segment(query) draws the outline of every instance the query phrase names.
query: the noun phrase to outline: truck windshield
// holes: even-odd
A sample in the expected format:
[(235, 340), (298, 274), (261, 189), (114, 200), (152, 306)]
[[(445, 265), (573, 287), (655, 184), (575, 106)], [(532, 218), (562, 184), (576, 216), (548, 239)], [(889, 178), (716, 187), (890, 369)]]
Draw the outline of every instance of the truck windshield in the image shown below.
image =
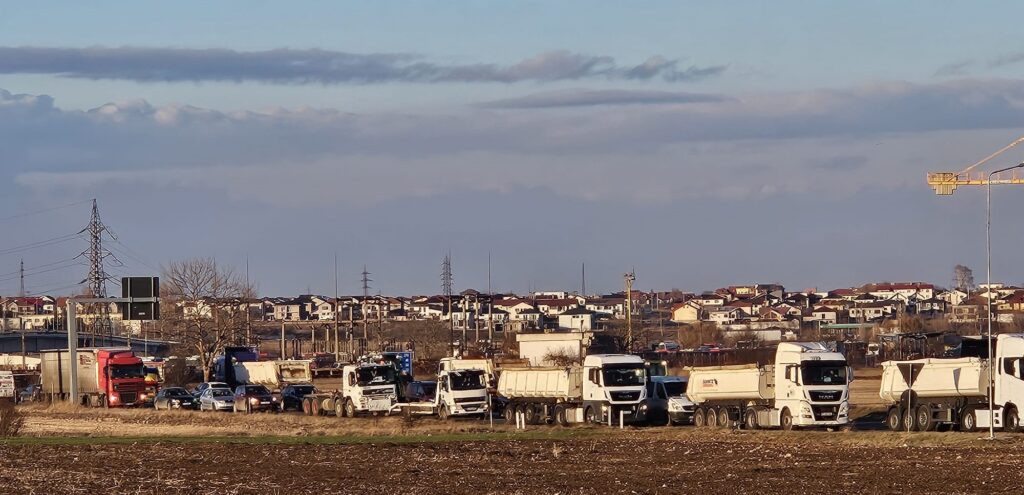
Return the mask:
[(140, 378), (144, 377), (143, 369), (142, 365), (113, 365), (109, 367), (110, 378), (115, 379)]
[(629, 365), (606, 365), (603, 369), (604, 386), (636, 386), (645, 384), (645, 371), (643, 366)]
[(381, 385), (394, 384), (396, 380), (396, 373), (394, 368), (390, 366), (375, 366), (359, 368), (358, 373), (358, 382), (360, 386), (373, 385)]
[(686, 390), (686, 386), (687, 382), (683, 381), (672, 381), (668, 382), (664, 382), (665, 391), (668, 397), (678, 397), (684, 395)]
[(473, 390), (484, 389), (486, 386), (483, 377), (483, 371), (477, 370), (466, 370), (462, 371), (456, 371), (449, 374), (451, 382), (451, 386), (453, 390)]
[(802, 363), (802, 383), (805, 385), (843, 385), (847, 383), (847, 367), (845, 361), (806, 361)]

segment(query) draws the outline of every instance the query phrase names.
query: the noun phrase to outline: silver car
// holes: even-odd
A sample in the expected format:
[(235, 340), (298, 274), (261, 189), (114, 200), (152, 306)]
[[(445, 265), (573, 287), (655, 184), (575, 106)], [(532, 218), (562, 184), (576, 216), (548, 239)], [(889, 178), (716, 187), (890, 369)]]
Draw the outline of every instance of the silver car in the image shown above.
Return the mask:
[(230, 411), (234, 409), (234, 396), (231, 390), (225, 387), (215, 387), (213, 388), (208, 388), (202, 392), (199, 398), (199, 411)]

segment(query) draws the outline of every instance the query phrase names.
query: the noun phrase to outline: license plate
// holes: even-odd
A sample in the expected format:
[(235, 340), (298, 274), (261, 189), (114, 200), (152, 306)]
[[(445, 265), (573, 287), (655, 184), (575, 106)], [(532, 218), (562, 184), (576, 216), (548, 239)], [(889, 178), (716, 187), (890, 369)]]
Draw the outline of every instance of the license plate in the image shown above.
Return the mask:
[(263, 401), (262, 400), (261, 405), (267, 405), (271, 403), (267, 401)]
[(832, 416), (834, 414), (830, 412), (823, 412), (822, 411), (821, 416), (826, 417)]

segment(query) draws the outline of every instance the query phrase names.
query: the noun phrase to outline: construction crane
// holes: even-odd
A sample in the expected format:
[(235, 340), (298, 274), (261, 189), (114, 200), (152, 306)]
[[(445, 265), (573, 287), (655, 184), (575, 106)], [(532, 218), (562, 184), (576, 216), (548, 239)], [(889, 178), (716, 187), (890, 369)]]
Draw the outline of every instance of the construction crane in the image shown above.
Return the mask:
[(1024, 142), (1023, 136), (1001, 149), (959, 172), (932, 172), (927, 174), (927, 182), (938, 195), (950, 195), (960, 186), (984, 186), (990, 183), (994, 185), (1003, 184), (1024, 184), (1024, 177), (1018, 176), (1016, 168), (1009, 174), (1004, 173), (992, 175), (981, 172), (974, 174), (970, 173), (973, 169), (985, 163), (1018, 145)]

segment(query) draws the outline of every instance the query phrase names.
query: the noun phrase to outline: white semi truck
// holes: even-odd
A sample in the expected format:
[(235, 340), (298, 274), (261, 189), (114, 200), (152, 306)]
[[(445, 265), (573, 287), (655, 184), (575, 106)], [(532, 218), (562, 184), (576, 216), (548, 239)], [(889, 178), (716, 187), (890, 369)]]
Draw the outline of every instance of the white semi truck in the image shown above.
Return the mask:
[(608, 354), (586, 356), (582, 366), (576, 365), (565, 367), (507, 367), (502, 369), (498, 381), (497, 393), (509, 402), (504, 409), (506, 422), (514, 423), (516, 414), (521, 414), (528, 425), (551, 422), (566, 426), (571, 423), (585, 422), (598, 423), (636, 423), (645, 421), (646, 371), (644, 362), (639, 356)]
[(344, 365), (342, 369), (343, 374), (342, 388), (333, 392), (309, 394), (303, 398), (303, 410), (306, 414), (323, 415), (332, 412), (338, 417), (353, 417), (363, 414), (388, 414), (397, 402), (397, 384), (398, 374), (396, 368), (390, 364), (361, 363)]
[(887, 426), (894, 431), (926, 431), (956, 427), (964, 431), (990, 427), (989, 392), (993, 393), (993, 426), (1008, 431), (1020, 431), (1020, 408), (1024, 406), (1024, 334), (1000, 334), (995, 342), (994, 369), (990, 369), (986, 358), (973, 357), (949, 359), (928, 359), (884, 362), (879, 396), (889, 404), (886, 418)]
[(693, 424), (698, 427), (726, 427), (737, 424), (749, 429), (777, 427), (787, 430), (797, 427), (834, 427), (849, 424), (849, 383), (852, 379), (852, 373), (842, 353), (830, 352), (822, 343), (779, 343), (774, 363), (763, 366), (745, 365), (690, 368), (686, 396), (697, 406), (693, 416)]
[(421, 402), (408, 402), (396, 404), (393, 408), (407, 415), (437, 415), (439, 419), (446, 420), (452, 417), (465, 417), (470, 416), (485, 417), (489, 409), (488, 403), (487, 372), (482, 369), (446, 369), (439, 371), (433, 400)]

